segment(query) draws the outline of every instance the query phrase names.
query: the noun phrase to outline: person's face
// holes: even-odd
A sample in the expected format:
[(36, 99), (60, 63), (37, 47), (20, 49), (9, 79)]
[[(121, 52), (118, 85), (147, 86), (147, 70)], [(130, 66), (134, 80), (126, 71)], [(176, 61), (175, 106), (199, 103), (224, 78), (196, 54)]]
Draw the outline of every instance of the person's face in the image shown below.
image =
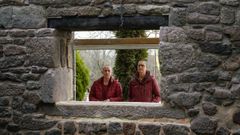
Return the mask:
[(106, 78), (110, 78), (111, 74), (111, 68), (109, 66), (105, 66), (107, 67), (104, 67), (102, 72), (105, 79)]
[(139, 74), (147, 73), (146, 72), (147, 69), (146, 68), (146, 63), (143, 61), (139, 61), (138, 63), (137, 70)]

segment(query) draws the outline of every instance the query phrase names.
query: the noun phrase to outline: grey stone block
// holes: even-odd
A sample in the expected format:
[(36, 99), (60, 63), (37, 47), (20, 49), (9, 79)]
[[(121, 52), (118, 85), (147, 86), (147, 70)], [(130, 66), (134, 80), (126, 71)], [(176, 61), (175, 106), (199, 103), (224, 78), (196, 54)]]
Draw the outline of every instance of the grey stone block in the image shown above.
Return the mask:
[(205, 116), (201, 116), (195, 119), (191, 122), (191, 127), (190, 127), (193, 132), (199, 135), (211, 135), (215, 134), (215, 133), (217, 126), (217, 122), (216, 122)]
[(11, 123), (12, 124), (8, 124), (7, 129), (8, 131), (12, 132), (16, 132), (20, 130), (20, 129), (19, 125)]
[(40, 79), (40, 75), (38, 74), (29, 73), (25, 73), (23, 74), (22, 74), (20, 78), (22, 79), (20, 80), (26, 81), (30, 80), (34, 81), (38, 81)]
[(178, 26), (184, 26), (186, 23), (186, 18), (187, 12), (185, 8), (173, 8), (170, 13), (169, 21), (170, 27), (171, 25)]
[(175, 44), (161, 43), (159, 49), (159, 60), (161, 63), (161, 73), (164, 75), (179, 73), (183, 71), (192, 67), (193, 67), (194, 63), (195, 56), (194, 55), (194, 49), (192, 45), (188, 44)]
[(40, 132), (38, 131), (27, 131), (27, 133), (26, 131), (24, 135), (40, 135)]
[(216, 114), (217, 112), (217, 106), (212, 103), (206, 102), (202, 104), (202, 106), (204, 113), (210, 116), (212, 116)]
[(221, 41), (223, 37), (222, 33), (211, 31), (207, 31), (206, 34), (206, 40), (209, 41)]
[(25, 56), (11, 56), (9, 57), (4, 57), (0, 58), (0, 64), (1, 62), (0, 69), (10, 68), (11, 67), (15, 67), (23, 65), (25, 60)]
[(24, 100), (28, 102), (29, 103), (31, 103), (37, 105), (39, 102), (40, 104), (41, 99), (40, 98), (40, 94), (39, 96), (38, 92), (25, 92), (23, 95)]
[(31, 68), (32, 73), (44, 73), (49, 69), (46, 67), (44, 67), (32, 66), (32, 70)]
[(67, 134), (74, 135), (76, 131), (75, 123), (71, 121), (67, 121), (69, 122), (64, 122), (63, 127), (64, 125), (64, 134)]
[(160, 27), (160, 41), (174, 43), (184, 43), (188, 42), (187, 39), (186, 31), (182, 28), (178, 27)]
[(41, 85), (39, 81), (28, 81), (26, 84), (26, 88), (29, 90), (37, 90), (41, 88)]
[(188, 135), (190, 133), (190, 129), (188, 127), (179, 125), (167, 124), (168, 125), (164, 125), (162, 128), (165, 134), (168, 135)]
[(57, 122), (52, 120), (44, 119), (36, 119), (32, 117), (34, 116), (29, 115), (25, 115), (27, 116), (24, 116), (20, 124), (20, 126), (22, 129), (35, 130), (43, 130), (51, 128), (55, 125), (56, 125)]
[(15, 96), (19, 95), (23, 93), (25, 89), (25, 86), (22, 84), (15, 83), (3, 82), (4, 83), (0, 83), (0, 92), (1, 90), (0, 96)]
[(188, 37), (190, 37), (192, 39), (199, 41), (204, 41), (205, 37), (204, 29), (189, 29), (187, 32)]
[(232, 53), (232, 49), (230, 45), (225, 45), (221, 43), (204, 43), (200, 44), (200, 47), (203, 52), (218, 54), (223, 55), (228, 55)]
[(176, 93), (169, 96), (169, 100), (170, 98), (171, 100), (172, 101), (177, 105), (180, 107), (188, 108), (192, 108), (193, 107), (199, 103), (201, 98), (201, 94), (197, 92), (192, 93), (178, 92), (180, 93)]
[(46, 131), (45, 135), (62, 135), (61, 130), (54, 128), (53, 129)]
[(0, 118), (5, 118), (3, 117), (10, 118), (11, 116), (11, 110), (7, 108), (3, 107), (0, 107)]
[(171, 8), (167, 5), (160, 6), (156, 5), (141, 5), (137, 6), (137, 12), (142, 15), (152, 14), (153, 15), (160, 15), (164, 14), (169, 13), (170, 9)]
[(72, 83), (73, 75), (72, 70), (70, 70), (66, 68), (60, 68), (56, 69), (49, 69), (45, 74), (41, 76), (40, 81), (40, 85), (41, 87), (40, 92), (41, 100), (46, 103), (53, 103), (57, 101), (68, 101), (72, 99), (73, 99)]
[(22, 104), (24, 99), (23, 98), (19, 96), (14, 96), (16, 97), (13, 97), (12, 103), (12, 107), (13, 109), (17, 109), (21, 108)]
[[(46, 14), (44, 8), (39, 6), (29, 5), (31, 6), (13, 7), (13, 17), (12, 15), (13, 27), (16, 28), (39, 28), (46, 27), (47, 22), (46, 19)], [(30, 11), (32, 12), (29, 12)]]
[(233, 96), (239, 98), (240, 96), (240, 85), (239, 84), (236, 84), (232, 85), (232, 86), (230, 90)]
[(51, 68), (60, 66), (60, 42), (58, 39), (50, 37), (48, 38), (44, 38), (40, 37), (38, 38), (33, 38), (28, 40), (25, 45), (26, 45), (27, 49), (27, 54), (29, 55), (28, 60), (27, 66), (34, 66), (53, 67)]
[(232, 118), (234, 123), (238, 124), (239, 126), (240, 124), (240, 111), (234, 113)]
[(4, 46), (3, 51), (5, 55), (6, 56), (17, 55), (21, 55), (26, 54), (26, 47), (13, 45), (6, 45), (8, 46)]
[(219, 2), (224, 5), (233, 6), (238, 6), (239, 5), (239, 1), (237, 0), (220, 0)]
[(12, 20), (13, 10), (12, 12), (13, 8), (11, 6), (7, 6), (5, 7), (1, 7), (0, 10), (0, 28), (11, 28), (13, 23)]
[(37, 106), (33, 104), (25, 102), (22, 104), (22, 109), (20, 110), (24, 113), (33, 113), (37, 111)]
[(188, 116), (193, 117), (197, 116), (199, 114), (200, 110), (201, 109), (195, 108), (191, 108), (193, 109), (189, 109), (187, 112)]
[(79, 124), (78, 122), (79, 131), (80, 135), (81, 133), (90, 134), (106, 134), (107, 132), (107, 128), (106, 123), (99, 123), (95, 122), (97, 123), (87, 122), (80, 122)]
[(230, 135), (231, 133), (229, 129), (222, 127), (221, 127), (217, 129), (216, 134), (217, 135)]
[(227, 89), (225, 89), (217, 87), (216, 86), (215, 91), (213, 95), (214, 98), (219, 99), (229, 99), (233, 96), (229, 90)]
[(123, 133), (123, 129), (120, 123), (114, 122), (110, 122), (107, 128), (108, 134), (111, 135), (122, 134)]
[(212, 15), (216, 15), (216, 16), (220, 14), (220, 5), (218, 3), (214, 2), (204, 2), (200, 3), (197, 7), (197, 11), (202, 14)]
[(233, 9), (224, 7), (221, 9), (221, 23), (226, 24), (233, 24), (235, 21), (235, 11)]
[(124, 135), (135, 135), (136, 128), (136, 124), (134, 123), (123, 123), (123, 131)]
[(191, 24), (215, 24), (219, 22), (220, 21), (220, 17), (212, 15), (208, 15), (197, 13), (190, 13), (187, 17), (187, 22)]
[(159, 135), (161, 127), (160, 125), (155, 125), (149, 124), (147, 125), (141, 124), (137, 127), (142, 131), (143, 135)]
[(10, 102), (10, 99), (7, 97), (0, 97), (0, 106), (8, 106)]

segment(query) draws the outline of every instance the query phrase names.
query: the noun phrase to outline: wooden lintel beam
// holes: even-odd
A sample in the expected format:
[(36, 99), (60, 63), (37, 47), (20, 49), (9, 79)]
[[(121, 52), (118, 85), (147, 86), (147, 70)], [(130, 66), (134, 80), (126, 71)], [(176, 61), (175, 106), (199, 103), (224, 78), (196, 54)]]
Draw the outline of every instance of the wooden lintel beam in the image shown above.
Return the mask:
[(159, 44), (159, 38), (119, 38), (115, 39), (75, 39), (74, 42), (75, 45), (121, 45), (132, 44), (136, 45), (140, 44), (138, 45), (145, 44)]

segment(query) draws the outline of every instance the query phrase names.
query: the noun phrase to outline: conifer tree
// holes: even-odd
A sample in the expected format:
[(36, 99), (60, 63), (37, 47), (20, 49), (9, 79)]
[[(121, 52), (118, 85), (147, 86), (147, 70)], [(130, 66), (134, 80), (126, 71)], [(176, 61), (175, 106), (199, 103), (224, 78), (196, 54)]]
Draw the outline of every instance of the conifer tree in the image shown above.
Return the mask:
[[(127, 99), (128, 93), (128, 89), (129, 83), (132, 78), (135, 74), (136, 72), (137, 62), (142, 59), (147, 59), (148, 56), (147, 49), (131, 49), (127, 50), (116, 50), (116, 58), (114, 70), (114, 73), (119, 80), (122, 86), (123, 90), (123, 95), (125, 99)], [(146, 37), (145, 31), (143, 30), (121, 30), (116, 32), (115, 33), (116, 37), (119, 38), (123, 38), (142, 37)]]
[(80, 101), (83, 100), (84, 96), (90, 81), (90, 75), (88, 67), (86, 66), (81, 57), (79, 51), (76, 51), (76, 99)]

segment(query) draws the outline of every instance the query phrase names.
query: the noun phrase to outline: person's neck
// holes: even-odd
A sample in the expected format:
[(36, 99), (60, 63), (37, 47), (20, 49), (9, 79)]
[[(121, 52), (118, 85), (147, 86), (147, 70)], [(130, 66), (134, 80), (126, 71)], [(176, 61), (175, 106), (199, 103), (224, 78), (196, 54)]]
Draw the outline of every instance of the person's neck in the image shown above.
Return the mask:
[(139, 80), (143, 80), (146, 74), (147, 73), (139, 73)]
[(104, 85), (108, 85), (110, 78), (109, 76), (109, 78), (103, 77), (103, 83)]

